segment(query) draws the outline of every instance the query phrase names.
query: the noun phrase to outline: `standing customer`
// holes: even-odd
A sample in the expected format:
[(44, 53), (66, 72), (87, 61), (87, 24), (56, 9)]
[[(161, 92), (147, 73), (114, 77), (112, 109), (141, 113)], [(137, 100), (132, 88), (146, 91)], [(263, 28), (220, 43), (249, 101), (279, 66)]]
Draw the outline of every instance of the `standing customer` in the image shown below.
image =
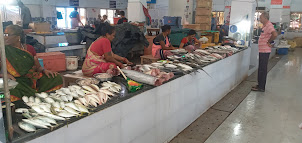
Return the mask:
[(121, 11), (120, 14), (122, 18), (118, 20), (118, 23), (116, 24), (121, 24), (125, 22), (128, 22), (128, 20), (125, 16), (125, 12), (123, 11)]
[(69, 17), (71, 18), (71, 28), (74, 29), (79, 26), (79, 22), (82, 26), (84, 26), (80, 19), (79, 12), (78, 14), (77, 7), (76, 8), (75, 6), (74, 11), (72, 11)]
[(108, 17), (107, 15), (103, 15), (103, 17), (102, 21), (105, 23), (106, 23), (110, 24), (110, 20), (109, 22)]
[(18, 6), (20, 7), (21, 11), (21, 17), (23, 28), (24, 29), (28, 29), (29, 27), (29, 23), (33, 22), (32, 21), (31, 13), (30, 12), (29, 8), (24, 5), (21, 1), (18, 1)]
[(260, 21), (263, 25), (262, 32), (260, 36), (258, 44), (259, 44), (259, 59), (258, 78), (258, 85), (252, 88), (253, 91), (256, 91), (265, 92), (266, 81), (267, 75), (267, 67), (272, 45), (269, 43), (271, 43), (276, 39), (277, 35), (277, 33), (273, 25), (269, 20), (269, 15), (267, 12), (263, 12), (260, 17)]

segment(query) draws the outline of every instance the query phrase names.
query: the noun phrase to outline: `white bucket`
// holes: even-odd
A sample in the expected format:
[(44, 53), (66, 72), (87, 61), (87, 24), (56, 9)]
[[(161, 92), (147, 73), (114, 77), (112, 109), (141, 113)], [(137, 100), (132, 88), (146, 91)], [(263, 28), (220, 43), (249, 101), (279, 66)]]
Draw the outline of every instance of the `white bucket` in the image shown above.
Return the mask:
[(78, 57), (76, 56), (66, 56), (66, 69), (69, 70), (77, 70), (78, 66)]

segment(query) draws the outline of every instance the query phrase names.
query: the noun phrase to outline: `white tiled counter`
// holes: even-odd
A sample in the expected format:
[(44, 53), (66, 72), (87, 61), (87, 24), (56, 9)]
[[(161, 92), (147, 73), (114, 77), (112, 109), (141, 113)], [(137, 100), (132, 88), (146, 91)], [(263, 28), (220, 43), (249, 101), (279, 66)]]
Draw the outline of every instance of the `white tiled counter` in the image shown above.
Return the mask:
[(239, 53), (205, 67), (204, 70), (211, 75), (209, 76), (202, 71), (183, 76), (165, 84), (142, 93), (122, 102), (70, 124), (45, 135), (30, 141), (32, 143), (64, 143), (81, 143), (85, 142), (90, 143), (163, 143), (169, 141), (194, 121), (208, 109), (222, 98), (229, 92), (245, 79), (248, 75), (250, 60), (250, 48)]

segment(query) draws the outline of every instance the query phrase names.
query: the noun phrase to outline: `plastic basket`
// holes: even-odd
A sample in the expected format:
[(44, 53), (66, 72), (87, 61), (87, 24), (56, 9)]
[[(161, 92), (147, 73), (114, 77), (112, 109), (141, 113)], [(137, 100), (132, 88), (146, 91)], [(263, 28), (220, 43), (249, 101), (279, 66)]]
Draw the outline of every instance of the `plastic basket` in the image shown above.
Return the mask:
[(288, 53), (288, 49), (290, 48), (279, 48), (277, 51), (278, 54), (281, 55), (287, 55)]

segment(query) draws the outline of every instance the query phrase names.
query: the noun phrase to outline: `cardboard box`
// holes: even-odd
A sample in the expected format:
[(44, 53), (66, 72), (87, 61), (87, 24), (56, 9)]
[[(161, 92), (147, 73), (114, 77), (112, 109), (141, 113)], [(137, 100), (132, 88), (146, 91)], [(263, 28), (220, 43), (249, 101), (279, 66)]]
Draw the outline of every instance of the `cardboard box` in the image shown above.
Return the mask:
[(28, 26), (32, 28), (30, 29), (32, 29), (36, 32), (50, 32), (50, 23), (45, 23), (47, 22), (43, 23), (32, 23)]
[(184, 30), (185, 28), (190, 29), (196, 30), (200, 30), (200, 24), (187, 24), (183, 25)]
[(210, 24), (211, 22), (211, 16), (197, 16), (196, 14), (195, 19), (195, 23), (198, 24)]
[(212, 14), (212, 8), (196, 8), (196, 14), (194, 15), (203, 16), (211, 16)]
[(212, 8), (212, 0), (198, 0), (196, 1), (197, 3), (196, 7), (198, 8), (202, 8), (200, 7), (205, 8)]
[(211, 24), (200, 24), (200, 28), (202, 28), (199, 30), (211, 30)]

